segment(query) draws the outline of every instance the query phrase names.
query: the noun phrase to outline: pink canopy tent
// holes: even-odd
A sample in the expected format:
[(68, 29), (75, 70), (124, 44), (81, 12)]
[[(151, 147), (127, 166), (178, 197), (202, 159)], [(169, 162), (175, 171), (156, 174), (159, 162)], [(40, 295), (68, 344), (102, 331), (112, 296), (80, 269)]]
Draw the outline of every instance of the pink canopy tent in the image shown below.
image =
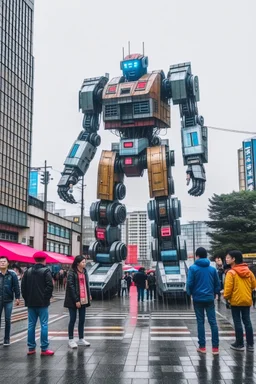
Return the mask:
[(1, 241), (0, 244), (0, 256), (5, 256), (11, 261), (15, 261), (29, 263), (35, 263), (33, 256), (35, 252), (35, 249), (27, 246), (25, 245), (9, 242)]
[[(72, 264), (75, 258), (72, 256), (65, 256), (65, 255), (52, 252), (44, 251), (44, 253), (46, 253), (48, 257), (46, 260), (49, 264), (50, 263), (55, 263), (68, 264)], [(49, 260), (51, 259), (54, 261), (47, 261), (48, 260)]]
[[(35, 262), (33, 256), (38, 250), (28, 246), (20, 244), (10, 242), (0, 241), (0, 256), (5, 256), (11, 261), (21, 262), (34, 264)], [(73, 264), (74, 257), (70, 256), (68, 257), (64, 255), (52, 252), (44, 252), (47, 256), (46, 261), (48, 264), (50, 263)]]

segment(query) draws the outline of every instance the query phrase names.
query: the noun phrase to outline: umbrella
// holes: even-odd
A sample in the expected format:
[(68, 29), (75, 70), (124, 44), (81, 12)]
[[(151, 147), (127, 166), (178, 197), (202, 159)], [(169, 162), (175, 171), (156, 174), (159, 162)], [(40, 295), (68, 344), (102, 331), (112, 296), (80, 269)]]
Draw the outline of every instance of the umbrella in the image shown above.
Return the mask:
[(129, 269), (124, 272), (138, 272), (138, 270), (132, 267), (132, 268)]
[(132, 265), (123, 265), (122, 269), (125, 270), (132, 268), (133, 268)]
[(139, 270), (141, 268), (146, 268), (140, 265), (136, 265), (132, 267), (135, 268), (137, 270)]
[(155, 272), (155, 269), (150, 269), (145, 272), (148, 274), (152, 272), (156, 273)]

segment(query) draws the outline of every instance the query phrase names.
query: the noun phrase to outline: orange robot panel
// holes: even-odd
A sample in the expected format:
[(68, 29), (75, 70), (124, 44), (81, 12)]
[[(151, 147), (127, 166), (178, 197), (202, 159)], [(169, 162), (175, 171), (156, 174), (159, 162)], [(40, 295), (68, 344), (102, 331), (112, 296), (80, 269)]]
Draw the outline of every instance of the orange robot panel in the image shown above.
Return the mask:
[(104, 150), (101, 155), (101, 158), (99, 163), (98, 172), (97, 197), (98, 199), (112, 201), (114, 200), (114, 188), (116, 183), (123, 181), (123, 175), (121, 174), (114, 173), (114, 167), (116, 155), (116, 152)]
[(161, 92), (162, 76), (161, 71), (154, 71), (151, 73), (145, 74), (138, 81), (122, 82), (122, 78), (114, 78), (105, 86), (103, 94), (103, 121), (104, 119), (106, 129), (113, 129), (124, 128), (134, 126), (143, 126), (148, 125), (153, 127), (166, 128), (170, 127), (170, 107), (167, 100), (161, 100)]
[(159, 146), (155, 147), (151, 147), (147, 148), (147, 162), (148, 170), (149, 184), (149, 188), (150, 198), (168, 196), (168, 185), (167, 170), (166, 155), (166, 151), (165, 146)]

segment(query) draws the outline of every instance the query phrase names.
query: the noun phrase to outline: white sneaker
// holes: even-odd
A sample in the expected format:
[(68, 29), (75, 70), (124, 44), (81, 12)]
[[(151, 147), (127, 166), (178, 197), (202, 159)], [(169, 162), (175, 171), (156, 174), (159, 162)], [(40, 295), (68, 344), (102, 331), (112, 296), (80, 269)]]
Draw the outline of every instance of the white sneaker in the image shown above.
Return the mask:
[(88, 346), (89, 348), (90, 344), (88, 341), (87, 341), (83, 339), (79, 339), (79, 342), (78, 340), (77, 345), (82, 346)]
[(73, 340), (75, 339), (69, 339), (69, 340), (68, 344), (70, 348), (74, 349), (77, 348), (77, 343)]

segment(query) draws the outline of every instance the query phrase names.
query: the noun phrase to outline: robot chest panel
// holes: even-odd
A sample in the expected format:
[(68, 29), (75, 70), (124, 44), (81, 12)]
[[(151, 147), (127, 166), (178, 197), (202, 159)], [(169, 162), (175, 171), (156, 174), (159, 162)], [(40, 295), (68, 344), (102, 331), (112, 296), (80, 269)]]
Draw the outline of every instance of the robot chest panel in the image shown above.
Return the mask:
[(115, 129), (133, 127), (151, 127), (158, 126), (167, 127), (170, 119), (170, 108), (168, 104), (161, 100), (161, 77), (159, 72), (145, 75), (137, 81), (120, 83), (120, 78), (112, 79), (109, 84), (105, 87), (103, 95), (103, 121), (104, 119), (106, 129)]

